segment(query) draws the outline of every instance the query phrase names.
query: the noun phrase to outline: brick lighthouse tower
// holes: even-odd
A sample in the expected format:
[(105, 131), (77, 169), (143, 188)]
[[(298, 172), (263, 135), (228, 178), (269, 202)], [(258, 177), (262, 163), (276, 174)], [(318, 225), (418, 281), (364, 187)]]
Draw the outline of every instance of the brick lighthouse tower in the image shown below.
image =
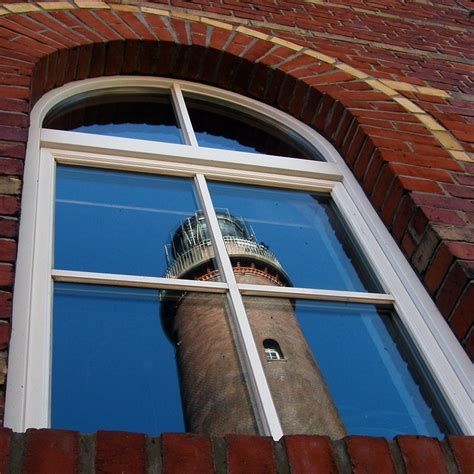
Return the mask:
[[(218, 436), (228, 433), (258, 434), (257, 425), (234, 339), (232, 327), (227, 316), (226, 301), (221, 294), (185, 293), (177, 300), (163, 292), (161, 317), (164, 329), (175, 346), (186, 427), (188, 431)], [(247, 297), (246, 311), (282, 427), (285, 434), (321, 434), (339, 438), (345, 436), (345, 429), (317, 364), (296, 319), (293, 302), (288, 299), (279, 299), (277, 306), (273, 299), (262, 297)], [(218, 212), (217, 219), (238, 283), (290, 286), (290, 280), (275, 256), (264, 244), (259, 243), (244, 221), (226, 212)], [(213, 251), (205, 219), (200, 211), (192, 217), (185, 219), (172, 237), (167, 277), (217, 281), (220, 273), (212, 268)]]

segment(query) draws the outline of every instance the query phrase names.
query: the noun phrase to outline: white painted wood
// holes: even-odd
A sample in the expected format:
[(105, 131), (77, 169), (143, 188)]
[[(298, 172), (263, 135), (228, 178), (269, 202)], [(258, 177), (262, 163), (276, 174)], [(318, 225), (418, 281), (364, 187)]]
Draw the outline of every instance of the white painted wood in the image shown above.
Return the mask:
[[(221, 181), (270, 186), (303, 190), (315, 192), (330, 192), (337, 182), (323, 179), (299, 176), (291, 176), (258, 170), (235, 169), (229, 168), (209, 166), (205, 164), (196, 165), (187, 163), (180, 163), (176, 161), (164, 161), (130, 157), (118, 155), (114, 156), (94, 153), (76, 152), (64, 150), (49, 149), (58, 163), (68, 165), (81, 166), (156, 174), (163, 174), (186, 177), (192, 177), (197, 173), (205, 174), (207, 178)], [(277, 171), (267, 167), (271, 171)]]
[(233, 329), (236, 336), (236, 345), (243, 368), (243, 372), (247, 382), (251, 399), (256, 413), (255, 413), (261, 434), (271, 436), (277, 441), (283, 436), (283, 432), (262, 365), (248, 319), (246, 315), (242, 297), (239, 291), (230, 259), (227, 253), (224, 240), (220, 231), (219, 224), (205, 179), (203, 175), (197, 175), (195, 180), (204, 213), (207, 221), (210, 234), (214, 243), (215, 254), (219, 269), (229, 287), (228, 297)]
[(386, 305), (392, 305), (395, 301), (394, 297), (390, 294), (368, 293), (345, 291), (312, 289), (304, 288), (271, 286), (248, 284), (238, 284), (238, 287), (243, 296), (266, 296), (280, 298), (284, 298), (325, 301), (342, 302), (365, 304)]
[(185, 144), (197, 147), (198, 143), (192, 126), (188, 111), (186, 107), (183, 95), (181, 91), (180, 85), (176, 82), (174, 82), (171, 87), (171, 92), (173, 100), (175, 112), (177, 116), (180, 127), (184, 137)]
[[(19, 307), (27, 311), (26, 315), (41, 315), (41, 317), (19, 318), (19, 324), (13, 328), (12, 351), (9, 356), (15, 360), (12, 370), (13, 380), (8, 382), (8, 393), (9, 399), (5, 410), (9, 412), (5, 420), (5, 425), (21, 432), (28, 427), (45, 427), (49, 426), (50, 374), (50, 361), (51, 309), (52, 283), (49, 275), (52, 258), (52, 228), (54, 193), (54, 179), (55, 171), (54, 162), (50, 153), (44, 150), (41, 154), (41, 165), (36, 193), (37, 200), (31, 227), (24, 230), (34, 232), (32, 243), (32, 253), (28, 255), (31, 259), (28, 263), (30, 281), (26, 282), (26, 288), (30, 284), (29, 293), (14, 297), (25, 296), (26, 301), (22, 302), (16, 299), (16, 311)], [(21, 274), (21, 278), (27, 278), (26, 272)], [(20, 367), (14, 365), (19, 363)]]
[(40, 166), (39, 147), (40, 130), (38, 124), (30, 129), (23, 180), (22, 201), (22, 216), (19, 233), (18, 253), (16, 267), (15, 290), (13, 296), (13, 313), (11, 338), (9, 352), (9, 369), (6, 396), (5, 419), (5, 426), (9, 427), (18, 432), (25, 430), (25, 415), (27, 376), (29, 357), (28, 341), (30, 334), (30, 317), (32, 305), (32, 297), (33, 269), (35, 261), (35, 247), (34, 243), (37, 237), (38, 191), (38, 179)]
[(335, 181), (340, 181), (342, 178), (336, 166), (330, 163), (268, 155), (259, 155), (252, 153), (208, 148), (166, 143), (157, 143), (152, 141), (123, 138), (56, 130), (43, 129), (41, 136), (41, 145), (46, 148), (104, 155), (125, 156), (132, 158), (139, 158), (157, 161), (163, 161), (194, 166), (209, 166), (237, 170), (259, 171), (263, 172)]
[(225, 293), (227, 290), (227, 284), (222, 282), (214, 282), (180, 279), (171, 279), (159, 277), (151, 277), (116, 274), (94, 273), (75, 271), (62, 270), (55, 269), (52, 272), (53, 281), (73, 283), (92, 284), (115, 286), (133, 287), (146, 288), (151, 288), (167, 290), (188, 291), (216, 293)]

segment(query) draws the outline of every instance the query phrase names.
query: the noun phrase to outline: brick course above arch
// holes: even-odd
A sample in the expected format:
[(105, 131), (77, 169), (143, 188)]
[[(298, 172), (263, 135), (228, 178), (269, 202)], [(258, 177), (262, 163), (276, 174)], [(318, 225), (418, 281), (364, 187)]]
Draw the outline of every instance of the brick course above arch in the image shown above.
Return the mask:
[[(472, 136), (456, 86), (439, 87), (446, 83), (404, 74), (402, 67), (391, 76), (385, 67), (367, 69), (368, 58), (360, 63), (350, 60), (335, 47), (331, 50), (318, 36), (293, 34), (280, 17), (280, 30), (271, 22), (278, 14), (260, 11), (262, 17), (256, 29), (237, 7), (227, 10), (228, 16), (192, 2), (174, 2), (193, 10), (174, 9), (163, 5), (78, 2), (5, 3), (0, 10), (0, 271), (0, 343), (4, 349), (8, 346), (10, 312), (20, 204), (22, 169), (31, 107), (46, 92), (71, 81), (102, 76), (131, 75), (167, 76), (206, 83), (244, 94), (281, 109), (324, 134), (339, 150), (469, 355), (474, 357), (474, 336), (472, 327), (474, 296), (474, 170)], [(308, 10), (315, 29), (318, 24), (312, 10)], [(381, 52), (371, 52), (374, 59), (384, 58)], [(459, 31), (463, 30), (463, 22), (458, 20)], [(331, 26), (317, 26), (328, 32)]]

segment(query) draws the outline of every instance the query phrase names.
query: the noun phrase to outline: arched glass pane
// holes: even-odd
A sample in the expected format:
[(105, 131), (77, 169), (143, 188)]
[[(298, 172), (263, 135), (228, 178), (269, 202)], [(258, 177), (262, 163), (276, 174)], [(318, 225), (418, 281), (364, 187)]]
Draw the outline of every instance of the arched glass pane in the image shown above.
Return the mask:
[(283, 130), (252, 116), (238, 108), (208, 101), (193, 95), (194, 96), (186, 96), (186, 104), (199, 145), (205, 147), (289, 157), (320, 160), (318, 153), (289, 130)]
[(62, 104), (48, 114), (42, 125), (46, 128), (74, 131), (78, 132), (163, 142), (180, 144), (184, 143), (181, 131), (175, 115), (170, 97), (167, 93), (130, 93), (124, 94), (115, 92), (84, 98), (71, 104)]

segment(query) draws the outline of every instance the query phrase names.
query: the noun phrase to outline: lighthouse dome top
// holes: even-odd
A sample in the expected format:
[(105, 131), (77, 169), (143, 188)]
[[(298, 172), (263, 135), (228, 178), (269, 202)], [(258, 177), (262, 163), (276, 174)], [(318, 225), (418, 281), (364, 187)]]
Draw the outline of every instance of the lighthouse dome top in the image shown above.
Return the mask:
[[(171, 238), (171, 243), (165, 248), (168, 261), (168, 266), (165, 276), (169, 278), (188, 278), (198, 276), (199, 272), (214, 258), (214, 253), (207, 223), (202, 211), (197, 211), (194, 215), (183, 220)], [(233, 215), (226, 209), (217, 211), (216, 215), (228, 254), (233, 261), (244, 265), (248, 264), (264, 268), (277, 275), (284, 285), (290, 285), (289, 278), (276, 257), (265, 243), (258, 241), (253, 230), (243, 219)]]

